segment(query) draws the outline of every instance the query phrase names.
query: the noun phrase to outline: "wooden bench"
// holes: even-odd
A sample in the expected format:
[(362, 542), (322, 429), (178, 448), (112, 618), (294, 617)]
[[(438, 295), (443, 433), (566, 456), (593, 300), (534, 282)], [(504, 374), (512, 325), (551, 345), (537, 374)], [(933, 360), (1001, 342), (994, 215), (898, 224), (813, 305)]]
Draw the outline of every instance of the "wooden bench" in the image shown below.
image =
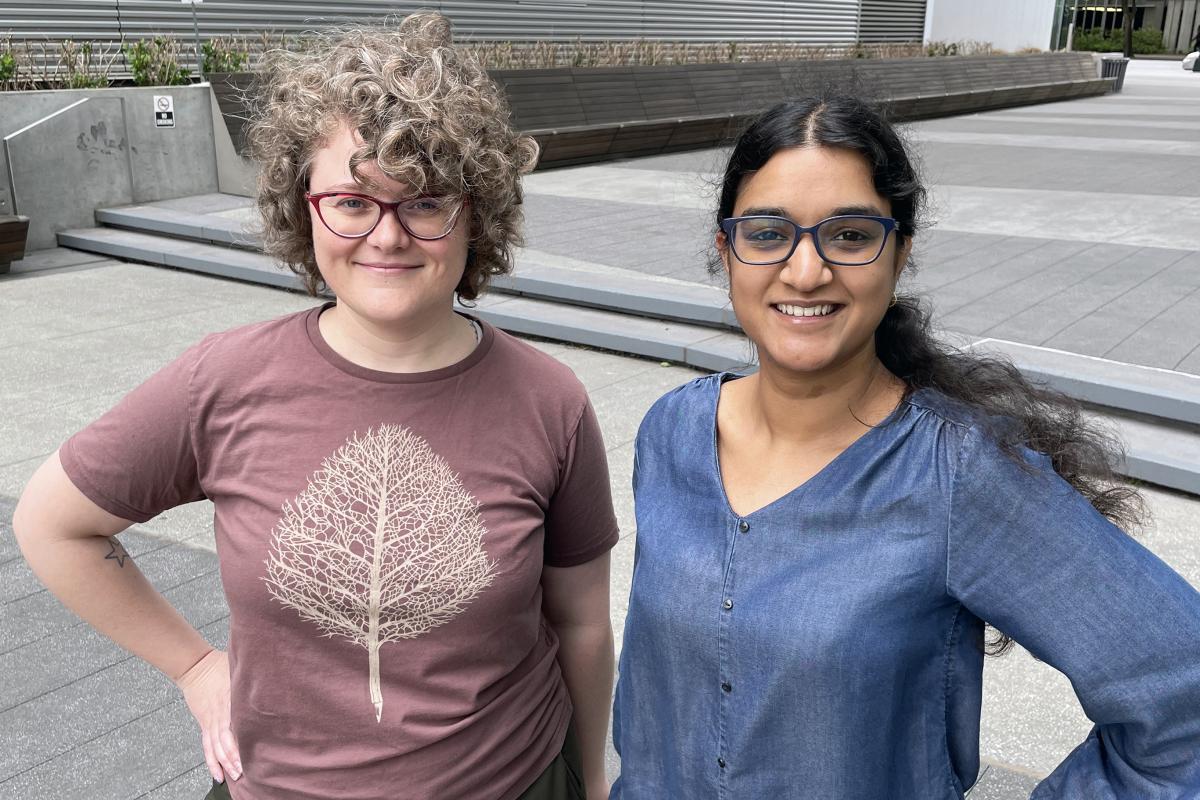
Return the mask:
[[(787, 62), (729, 63), (662, 66), (496, 70), (491, 73), (507, 94), (514, 126), (537, 139), (542, 149), (539, 168), (713, 146), (727, 141), (754, 116), (780, 100), (836, 85), (880, 100), (896, 120), (904, 121), (1100, 94), (1113, 90), (1113, 79), (1103, 79), (1090, 53), (1040, 53), (1023, 55), (934, 57), (897, 59), (842, 59)], [(253, 88), (253, 73), (209, 75), (234, 145), (244, 153), (245, 97)]]
[(502, 70), (491, 73), (507, 92), (517, 127), (536, 138), (543, 148), (539, 168), (644, 155), (716, 145), (728, 141), (750, 118), (782, 99), (819, 90), (826, 86), (839, 86), (880, 100), (895, 120), (905, 121), (1100, 94), (1112, 91), (1112, 80), (1100, 78), (1092, 55), (1084, 53), (1045, 53), (1022, 55), (887, 59), (856, 59), (549, 70)]
[(0, 215), (0, 274), (8, 273), (12, 262), (23, 259), (25, 253), (26, 241), (28, 229), (28, 218), (14, 215)]

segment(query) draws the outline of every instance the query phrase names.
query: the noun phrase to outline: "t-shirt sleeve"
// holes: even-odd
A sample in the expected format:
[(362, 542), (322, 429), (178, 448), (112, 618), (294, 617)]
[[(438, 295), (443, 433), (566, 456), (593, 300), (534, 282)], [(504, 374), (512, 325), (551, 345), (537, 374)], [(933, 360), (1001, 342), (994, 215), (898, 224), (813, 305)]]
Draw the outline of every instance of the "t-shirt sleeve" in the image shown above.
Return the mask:
[(198, 344), (166, 366), (123, 398), (116, 406), (65, 442), (58, 453), (66, 475), (82, 493), (98, 506), (116, 516), (136, 522), (144, 522), (169, 508), (205, 498), (200, 485), (189, 400), (189, 387), (200, 348)]
[(1083, 797), (1105, 800), (1185, 797), (1200, 784), (1200, 612), (1200, 594), (1141, 544), (1111, 523), (1053, 469), (1047, 457), (1024, 450), (1024, 464), (1004, 454), (984, 433), (974, 428), (966, 433), (955, 474), (948, 533), (947, 589), (969, 609), (1027, 648), (1033, 655), (1064, 673), (1071, 681), (1085, 713), (1096, 725), (1091, 734), (1031, 795), (1038, 800)]
[(567, 448), (558, 486), (550, 501), (545, 518), (545, 541), (544, 564), (553, 567), (568, 567), (583, 564), (610, 550), (618, 540), (618, 528), (613, 507), (606, 454), (599, 423), (590, 404), (586, 403)]

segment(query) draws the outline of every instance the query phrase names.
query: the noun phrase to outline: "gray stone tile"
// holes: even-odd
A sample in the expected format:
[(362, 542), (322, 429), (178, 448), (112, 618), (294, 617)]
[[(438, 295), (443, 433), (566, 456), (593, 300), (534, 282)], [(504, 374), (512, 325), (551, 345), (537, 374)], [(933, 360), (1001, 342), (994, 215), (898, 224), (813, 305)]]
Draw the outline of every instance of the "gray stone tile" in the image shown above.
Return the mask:
[[(130, 659), (118, 663), (56, 690), (25, 702), (0, 714), (0, 781), (8, 779), (31, 767), (58, 756), (79, 745), (106, 734), (173, 701), (176, 696), (176, 689), (166, 678), (146, 668), (144, 664)], [(96, 701), (104, 695), (123, 698), (119, 706)]]
[[(1028, 278), (1043, 276), (1049, 268), (1065, 259), (1075, 257), (1093, 246), (1086, 243), (1068, 241), (1034, 240), (1031, 247), (1015, 247), (1005, 253), (1003, 260), (988, 264), (989, 258), (978, 263), (979, 268), (955, 278), (945, 273), (946, 280), (936, 283), (929, 280), (931, 270), (924, 270), (917, 276), (920, 283), (931, 288), (943, 321), (949, 314)], [(1004, 252), (1001, 245), (996, 245), (991, 250)], [(935, 265), (932, 271), (936, 272), (939, 265)]]
[(1200, 346), (1198, 346), (1174, 365), (1174, 369), (1193, 374), (1200, 374)]
[(927, 258), (917, 277), (923, 285), (941, 295), (938, 290), (948, 286), (958, 286), (947, 294), (952, 298), (963, 292), (962, 284), (969, 282), (976, 276), (1003, 271), (1007, 265), (1023, 262), (1023, 256), (1045, 245), (1047, 240), (1014, 237), (991, 242), (968, 253), (947, 256), (942, 253), (935, 253)]
[(926, 175), (933, 183), (1008, 188), (1022, 188), (1030, 186), (1031, 176), (1036, 176), (1036, 184), (1039, 189), (1105, 192), (1118, 185), (1124, 193), (1185, 196), (1195, 188), (1195, 168), (1181, 168), (1181, 162), (1196, 161), (1183, 156), (1165, 157), (1149, 153), (1144, 155), (1122, 154), (1119, 159), (1107, 158), (1101, 153), (1030, 147), (1000, 147), (972, 144), (932, 143), (923, 148)]
[(1099, 140), (1118, 140), (1134, 138), (1140, 141), (1158, 141), (1171, 142), (1186, 141), (1187, 123), (1174, 123), (1174, 128), (1160, 128), (1145, 120), (1138, 120), (1135, 125), (1115, 125), (1111, 119), (1100, 125), (1093, 120), (1064, 118), (1060, 121), (1030, 122), (1027, 117), (1008, 118), (1000, 117), (985, 118), (979, 117), (949, 118), (921, 125), (922, 130), (1007, 134), (1028, 134), (1034, 136), (1059, 136)]
[[(1105, 268), (1092, 273), (1085, 281), (1078, 282), (1029, 305), (1022, 311), (988, 330), (986, 335), (1034, 344), (1044, 344), (1072, 324), (1173, 264), (1185, 255), (1182, 251), (1142, 248), (1136, 252)], [(1100, 355), (1104, 350), (1083, 342), (1086, 348), (1078, 351), (1088, 355)]]
[(723, 172), (730, 151), (726, 148), (710, 148), (708, 149), (615, 161), (609, 166), (639, 169), (650, 169), (685, 172)]
[(979, 778), (967, 795), (968, 800), (1027, 800), (1038, 782), (1037, 778), (997, 764), (983, 763)]
[(205, 764), (201, 763), (166, 783), (152, 789), (138, 800), (202, 800), (211, 785), (211, 778)]
[[(1180, 303), (1200, 287), (1200, 252), (1184, 257), (1098, 308), (1090, 314), (1067, 327), (1045, 342), (1048, 347), (1082, 353), (1085, 346), (1108, 358), (1114, 349), (1156, 318)], [(1186, 332), (1194, 335), (1200, 332), (1200, 319), (1193, 318), (1192, 331), (1176, 330), (1176, 337)]]
[(572, 348), (558, 352), (556, 359), (572, 368), (590, 394), (610, 385), (654, 369), (659, 369), (657, 362), (647, 360), (631, 362), (629, 358), (602, 351), (583, 348)]
[[(30, 767), (0, 785), (6, 796), (31, 800), (61, 800), (65, 798), (134, 798), (170, 782), (182, 774), (194, 775), (198, 764), (203, 762), (198, 733), (191, 717), (182, 701), (176, 700), (147, 711), (89, 740), (80, 742), (48, 759)], [(208, 782), (202, 782), (200, 794), (192, 795), (193, 800), (201, 800)]]
[(11, 263), (8, 276), (0, 276), (0, 280), (7, 280), (9, 276), (29, 274), (47, 270), (79, 267), (85, 265), (110, 264), (115, 263), (103, 256), (59, 247), (54, 247), (41, 250), (27, 252), (24, 258)]
[(1068, 288), (1085, 282), (1087, 278), (1135, 252), (1137, 248), (1106, 245), (1095, 245), (1068, 256), (1028, 276), (1017, 280), (976, 301), (968, 303), (948, 312), (940, 308), (940, 322), (947, 328), (1002, 338), (1000, 325), (1026, 310), (1030, 305)]
[(654, 401), (670, 390), (698, 376), (700, 372), (684, 367), (669, 365), (640, 373), (591, 393), (591, 398), (604, 432), (607, 447), (611, 449), (632, 442), (643, 417)]

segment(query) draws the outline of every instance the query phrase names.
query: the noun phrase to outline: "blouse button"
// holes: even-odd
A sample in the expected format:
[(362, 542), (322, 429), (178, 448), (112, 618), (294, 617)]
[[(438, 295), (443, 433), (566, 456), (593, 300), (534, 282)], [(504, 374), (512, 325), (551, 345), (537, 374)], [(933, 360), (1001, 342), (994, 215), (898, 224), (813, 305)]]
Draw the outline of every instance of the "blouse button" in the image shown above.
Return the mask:
[(729, 610), (733, 608), (733, 601), (727, 598), (723, 601), (722, 606), (725, 610)]
[(721, 688), (725, 693), (729, 693), (732, 691), (732, 687), (730, 683), (725, 682), (721, 684)]
[(724, 769), (726, 768), (726, 761), (722, 757), (718, 757), (717, 762), (719, 768)]
[(749, 523), (745, 520), (740, 520), (738, 528), (741, 533), (746, 533), (749, 531), (750, 527)]

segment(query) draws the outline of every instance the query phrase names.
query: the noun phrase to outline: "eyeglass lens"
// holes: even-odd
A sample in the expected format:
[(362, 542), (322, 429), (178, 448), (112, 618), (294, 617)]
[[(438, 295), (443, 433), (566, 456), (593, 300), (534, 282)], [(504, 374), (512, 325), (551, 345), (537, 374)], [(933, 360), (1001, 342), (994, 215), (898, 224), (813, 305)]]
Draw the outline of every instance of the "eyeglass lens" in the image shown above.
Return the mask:
[[(372, 199), (348, 195), (330, 195), (319, 199), (321, 216), (326, 225), (337, 234), (350, 237), (365, 235), (377, 224), (383, 213), (383, 207)], [(452, 198), (433, 198), (423, 197), (404, 202), (397, 206), (396, 211), (406, 230), (415, 237), (432, 239), (444, 236), (453, 226), (458, 205)]]
[[(877, 220), (867, 217), (846, 216), (827, 219), (818, 224), (814, 232), (820, 253), (825, 260), (840, 265), (851, 266), (866, 265), (877, 259), (886, 243), (886, 226)], [(734, 227), (732, 241), (734, 253), (742, 262), (750, 264), (773, 264), (786, 260), (795, 249), (797, 232), (796, 226), (784, 218), (754, 217), (737, 222)]]

